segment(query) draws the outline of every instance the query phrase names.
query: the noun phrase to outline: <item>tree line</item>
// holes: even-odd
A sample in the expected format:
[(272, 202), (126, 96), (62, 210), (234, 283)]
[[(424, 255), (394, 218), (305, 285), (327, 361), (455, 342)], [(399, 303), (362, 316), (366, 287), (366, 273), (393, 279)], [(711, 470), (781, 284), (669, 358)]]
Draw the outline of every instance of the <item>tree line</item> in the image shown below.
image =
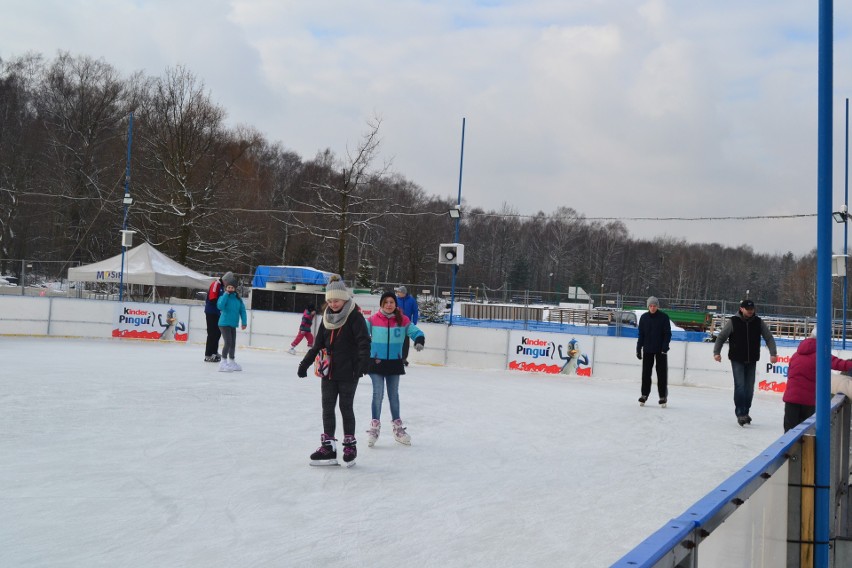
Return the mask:
[[(14, 258), (86, 264), (118, 254), (124, 220), (122, 202), (126, 184), (133, 199), (126, 227), (176, 261), (203, 272), (216, 273), (227, 270), (248, 274), (259, 264), (304, 265), (339, 273), (351, 281), (409, 283), (418, 287), (449, 286), (451, 269), (438, 263), (438, 244), (452, 241), (454, 222), (447, 213), (455, 201), (432, 195), (379, 160), (381, 117), (369, 117), (357, 143), (340, 156), (326, 148), (307, 159), (250, 126), (227, 127), (225, 109), (216, 103), (201, 79), (185, 67), (168, 68), (160, 77), (137, 72), (125, 76), (105, 60), (62, 52), (52, 59), (32, 53), (0, 61), (0, 264)], [(633, 240), (623, 223), (591, 220), (569, 206), (522, 217), (509, 203), (494, 211), (464, 203), (459, 240), (466, 244), (465, 263), (457, 274), (458, 289), (476, 288), (489, 296), (504, 297), (513, 291), (538, 290), (559, 298), (573, 287), (637, 297), (739, 299), (747, 291), (760, 303), (802, 306), (815, 306), (815, 251), (803, 256), (758, 254), (746, 245), (734, 248), (666, 238)], [(128, 122), (132, 112), (131, 179), (125, 179), (128, 151)]]

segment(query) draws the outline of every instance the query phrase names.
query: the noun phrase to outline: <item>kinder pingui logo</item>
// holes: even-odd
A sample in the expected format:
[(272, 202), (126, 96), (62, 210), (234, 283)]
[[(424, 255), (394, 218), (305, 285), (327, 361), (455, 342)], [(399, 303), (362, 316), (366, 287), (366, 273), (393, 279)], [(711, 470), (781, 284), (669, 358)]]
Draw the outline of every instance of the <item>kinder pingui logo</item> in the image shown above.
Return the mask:
[(774, 364), (769, 361), (766, 365), (765, 370), (768, 375), (772, 374), (776, 375), (780, 375), (786, 378), (788, 375), (791, 356), (779, 356)]
[(516, 348), (516, 355), (522, 355), (534, 358), (544, 357), (553, 358), (553, 342), (548, 342), (541, 339), (534, 339), (522, 336), (520, 344)]
[(145, 310), (124, 308), (123, 312), (119, 317), (119, 324), (132, 325), (137, 327), (142, 326), (152, 326), (152, 319), (151, 312)]

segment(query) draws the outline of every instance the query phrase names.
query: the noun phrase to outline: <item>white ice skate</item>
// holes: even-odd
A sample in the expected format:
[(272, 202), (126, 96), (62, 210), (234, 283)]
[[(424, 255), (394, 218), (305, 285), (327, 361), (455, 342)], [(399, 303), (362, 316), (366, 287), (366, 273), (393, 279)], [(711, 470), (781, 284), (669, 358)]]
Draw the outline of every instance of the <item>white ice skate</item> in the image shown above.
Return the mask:
[(411, 440), (410, 435), (407, 434), (406, 429), (402, 424), (401, 419), (396, 419), (393, 422), (394, 439), (398, 442), (405, 445), (411, 445)]
[(233, 370), (230, 365), (228, 361), (228, 359), (224, 358), (220, 361), (218, 369), (219, 372), (232, 372)]
[(232, 372), (233, 371), (242, 371), (242, 367), (232, 359), (229, 362), (229, 366)]
[(373, 419), (370, 424), (370, 428), (367, 430), (368, 436), (368, 447), (373, 447), (378, 439), (380, 434), (381, 424), (379, 420)]

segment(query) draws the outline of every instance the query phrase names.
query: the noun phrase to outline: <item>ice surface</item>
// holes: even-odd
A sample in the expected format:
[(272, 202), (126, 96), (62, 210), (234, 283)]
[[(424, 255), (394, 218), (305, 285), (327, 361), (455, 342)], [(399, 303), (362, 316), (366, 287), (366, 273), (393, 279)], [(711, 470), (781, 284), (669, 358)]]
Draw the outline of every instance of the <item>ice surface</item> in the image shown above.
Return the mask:
[(280, 351), (237, 350), (243, 373), (218, 373), (218, 365), (202, 362), (204, 346), (132, 341), (0, 337), (0, 394), (0, 567), (177, 567), (332, 566), (336, 567), (607, 566), (757, 455), (782, 434), (783, 405), (778, 394), (756, 394), (751, 427), (739, 428), (733, 413), (732, 390), (671, 387), (668, 408), (660, 410), (655, 392), (644, 409), (638, 406), (640, 365), (630, 376), (581, 378), (412, 365), (400, 386), (402, 416), (413, 439), (410, 448), (392, 441), (388, 405), (384, 402), (382, 435), (374, 449), (366, 446), (371, 394), (370, 379), (362, 380), (356, 398), (359, 451), (357, 467), (309, 467), (308, 456), (318, 445), (321, 428), (319, 378), (296, 378), (297, 358)]

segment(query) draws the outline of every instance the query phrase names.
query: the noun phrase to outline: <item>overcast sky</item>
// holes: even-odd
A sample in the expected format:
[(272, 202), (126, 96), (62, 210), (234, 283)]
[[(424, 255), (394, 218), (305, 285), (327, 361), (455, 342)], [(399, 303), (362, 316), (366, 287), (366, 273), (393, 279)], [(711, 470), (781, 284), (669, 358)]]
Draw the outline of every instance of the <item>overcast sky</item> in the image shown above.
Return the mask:
[[(466, 205), (498, 210), (505, 204), (523, 215), (568, 206), (589, 217), (622, 217), (634, 238), (666, 237), (736, 246), (749, 245), (759, 252), (805, 254), (816, 246), (816, 219), (717, 220), (721, 217), (816, 214), (818, 3), (786, 0), (692, 2), (657, 0), (233, 0), (43, 0), (27, 2), (0, 0), (0, 57), (7, 58), (33, 51), (52, 59), (58, 50), (101, 58), (126, 74), (139, 70), (158, 77), (168, 68), (183, 64), (205, 82), (214, 100), (227, 109), (229, 125), (248, 124), (307, 159), (328, 147), (340, 157), (361, 138), (372, 115), (382, 117), (382, 159), (430, 194), (455, 199), (458, 193), (462, 118), (466, 119), (462, 197)], [(845, 98), (851, 94), (852, 53), (848, 33), (852, 6), (835, 2), (834, 208), (844, 203)], [(717, 221), (625, 220), (651, 217), (710, 217)], [(835, 226), (837, 249), (842, 250), (842, 228)]]

